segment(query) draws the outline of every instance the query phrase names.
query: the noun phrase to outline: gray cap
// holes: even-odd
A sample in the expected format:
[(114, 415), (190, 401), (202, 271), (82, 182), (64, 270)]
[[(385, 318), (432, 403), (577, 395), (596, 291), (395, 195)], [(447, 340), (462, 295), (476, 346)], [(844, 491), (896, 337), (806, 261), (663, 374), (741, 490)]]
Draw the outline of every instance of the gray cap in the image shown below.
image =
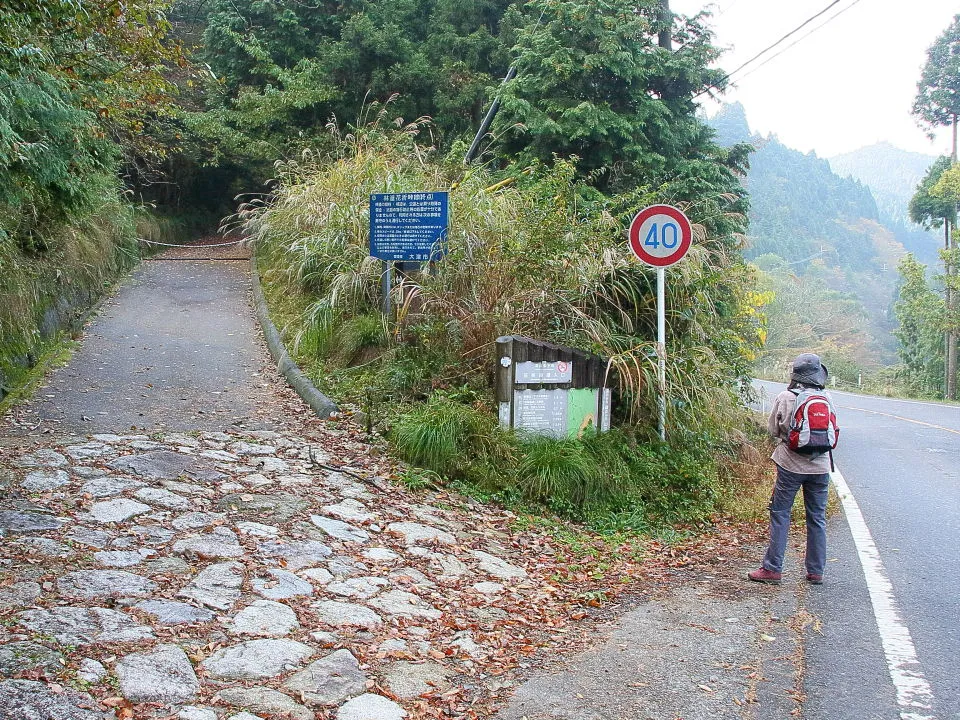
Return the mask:
[(809, 385), (814, 385), (822, 387), (826, 386), (828, 371), (827, 367), (821, 362), (818, 355), (811, 353), (804, 353), (797, 356), (794, 361), (792, 369), (791, 380), (797, 382)]

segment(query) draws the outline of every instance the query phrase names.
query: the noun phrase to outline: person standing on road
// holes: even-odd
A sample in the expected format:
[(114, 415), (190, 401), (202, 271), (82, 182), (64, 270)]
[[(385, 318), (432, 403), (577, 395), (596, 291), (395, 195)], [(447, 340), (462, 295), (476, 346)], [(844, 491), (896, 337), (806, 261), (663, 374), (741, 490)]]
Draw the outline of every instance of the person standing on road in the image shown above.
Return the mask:
[(802, 454), (790, 448), (789, 437), (797, 403), (797, 395), (806, 389), (824, 390), (827, 382), (828, 370), (815, 353), (803, 353), (794, 360), (790, 385), (776, 397), (768, 422), (768, 433), (778, 441), (771, 458), (777, 466), (777, 476), (770, 503), (770, 541), (760, 568), (747, 574), (751, 581), (780, 585), (793, 504), (797, 493), (802, 487), (806, 516), (806, 580), (813, 584), (822, 584), (826, 557), (826, 510), (831, 459), (828, 453)]

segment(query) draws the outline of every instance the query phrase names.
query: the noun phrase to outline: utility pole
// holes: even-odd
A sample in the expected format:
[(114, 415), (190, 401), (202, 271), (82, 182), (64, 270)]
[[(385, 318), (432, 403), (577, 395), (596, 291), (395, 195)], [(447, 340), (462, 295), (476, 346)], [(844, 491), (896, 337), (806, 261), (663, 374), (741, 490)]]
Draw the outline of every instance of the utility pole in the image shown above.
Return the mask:
[(500, 93), (503, 89), (511, 80), (515, 78), (517, 72), (515, 66), (511, 66), (502, 82), (501, 87), (482, 121), (477, 133), (464, 158), (464, 165), (469, 165), (475, 157), (479, 149), (481, 142), (486, 135), (500, 107)]
[[(950, 400), (957, 400), (957, 333), (953, 325), (954, 321), (956, 298), (951, 286), (956, 270), (951, 255), (956, 246), (954, 235), (954, 229), (949, 221), (945, 221), (945, 247), (948, 253), (948, 258), (946, 264), (946, 290), (945, 294), (948, 324), (947, 329), (945, 362), (946, 380), (946, 397)], [(957, 132), (958, 118), (956, 112), (952, 116), (952, 149), (951, 158), (953, 167), (957, 164)]]
[[(952, 376), (950, 370), (950, 361), (951, 349), (954, 345), (952, 332), (948, 324), (944, 334), (944, 397), (950, 400), (953, 389), (951, 380)], [(950, 284), (951, 268), (949, 257), (945, 257), (944, 261), (946, 278), (944, 292), (945, 310), (948, 315), (952, 306), (952, 301)], [(944, 252), (950, 252), (950, 221), (944, 218)]]

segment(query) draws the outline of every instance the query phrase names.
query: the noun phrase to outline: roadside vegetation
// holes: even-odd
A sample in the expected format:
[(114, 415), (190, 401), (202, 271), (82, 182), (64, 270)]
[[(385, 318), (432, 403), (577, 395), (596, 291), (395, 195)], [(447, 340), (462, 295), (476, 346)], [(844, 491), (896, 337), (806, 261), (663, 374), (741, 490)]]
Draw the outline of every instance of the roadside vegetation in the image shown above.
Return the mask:
[(164, 40), (169, 27), (163, 16), (164, 3), (153, 0), (137, 3), (119, 13), (120, 3), (86, 3), (73, 0), (43, 0), (29, 3), (6, 3), (0, 11), (0, 399), (19, 385), (62, 333), (70, 333), (90, 306), (137, 260), (136, 231), (152, 222), (137, 211), (130, 197), (131, 186), (120, 177), (153, 165), (168, 152), (161, 129), (172, 86), (164, 75), (164, 67), (176, 61), (178, 51)]
[[(528, 503), (611, 530), (623, 527), (643, 530), (701, 523), (732, 498), (724, 488), (743, 479), (743, 453), (752, 451), (742, 426), (749, 421), (740, 401), (759, 334), (749, 271), (739, 256), (736, 233), (710, 235), (705, 224), (698, 224), (699, 242), (683, 265), (670, 274), (670, 442), (662, 445), (656, 435), (654, 274), (627, 256), (623, 222), (641, 207), (664, 197), (641, 187), (626, 195), (604, 195), (583, 180), (574, 161), (512, 166), (499, 172), (483, 166), (468, 169), (420, 141), (431, 136), (426, 121), (399, 130), (384, 130), (382, 121), (328, 140), (335, 150), (278, 165), (278, 183), (271, 199), (247, 204), (236, 217), (255, 245), (268, 298), (294, 354), (321, 387), (368, 417), (371, 427), (389, 437), (397, 452), (416, 467), (401, 478), (415, 487), (451, 482), (470, 493), (512, 504)], [(512, 332), (592, 350), (608, 357), (619, 384), (616, 431), (561, 441), (507, 433), (497, 426), (492, 389), (495, 338)], [(451, 222), (445, 258), (421, 272), (410, 273), (394, 286), (391, 315), (381, 314), (381, 262), (368, 256), (368, 199), (371, 192), (408, 192), (426, 188), (451, 188)], [(690, 214), (726, 212), (731, 230), (739, 226), (738, 197), (718, 191), (687, 206)]]

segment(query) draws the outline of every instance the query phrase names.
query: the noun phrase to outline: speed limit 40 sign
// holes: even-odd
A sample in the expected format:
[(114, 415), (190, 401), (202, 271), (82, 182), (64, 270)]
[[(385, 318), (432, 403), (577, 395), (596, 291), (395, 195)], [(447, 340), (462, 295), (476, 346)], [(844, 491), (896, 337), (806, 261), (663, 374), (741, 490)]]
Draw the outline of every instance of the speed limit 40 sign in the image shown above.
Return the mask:
[(653, 205), (643, 209), (632, 220), (629, 230), (629, 244), (632, 251), (643, 262), (656, 267), (667, 267), (677, 262), (685, 256), (690, 247), (692, 239), (692, 228), (688, 219), (682, 211), (670, 205)]
[(631, 221), (628, 236), (631, 251), (642, 261), (657, 268), (657, 339), (659, 406), (659, 433), (662, 441), (666, 440), (666, 333), (665, 310), (666, 300), (665, 285), (666, 267), (674, 264), (686, 255), (692, 242), (692, 228), (688, 219), (682, 211), (670, 205), (655, 205), (644, 208)]

